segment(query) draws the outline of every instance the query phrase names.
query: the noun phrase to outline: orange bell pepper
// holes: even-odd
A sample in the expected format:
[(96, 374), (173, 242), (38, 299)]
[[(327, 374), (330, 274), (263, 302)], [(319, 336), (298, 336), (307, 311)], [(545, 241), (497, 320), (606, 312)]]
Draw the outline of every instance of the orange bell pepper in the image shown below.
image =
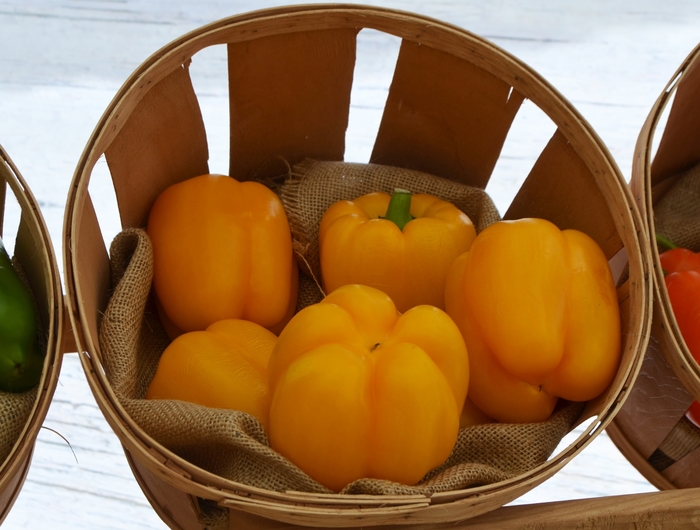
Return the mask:
[(268, 397), (267, 364), (277, 337), (273, 333), (255, 323), (243, 320), (231, 319), (214, 323), (205, 330), (186, 333), (179, 336), (167, 347), (161, 356), (156, 373), (150, 384), (146, 395), (146, 399), (177, 399), (209, 407), (239, 410), (254, 415), (266, 429), (269, 404)]
[[(659, 256), (664, 273), (665, 284), (674, 315), (684, 341), (694, 359), (700, 363), (700, 254), (686, 248), (678, 247), (669, 240), (657, 235), (657, 241), (662, 248), (667, 248)], [(696, 425), (700, 425), (700, 404), (696, 399), (687, 410), (687, 415)]]
[(323, 216), (319, 227), (319, 241), (322, 282), (327, 293), (342, 285), (355, 283), (374, 287), (388, 294), (401, 312), (420, 304), (427, 304), (444, 309), (444, 280), (451, 264), (457, 256), (468, 250), (476, 235), (475, 229), (469, 217), (452, 204), (427, 194), (412, 195), (404, 190), (396, 190), (392, 196), (384, 193), (371, 193), (350, 201), (339, 201), (330, 206)]
[(296, 305), (298, 273), (292, 250), (291, 235), (287, 218), (280, 200), (270, 189), (257, 182), (239, 182), (230, 177), (221, 175), (202, 175), (170, 186), (160, 194), (150, 211), (147, 230), (152, 242), (154, 255), (154, 285), (157, 298), (169, 320), (182, 332), (203, 330), (216, 321), (233, 318), (246, 319), (278, 332), (291, 317)]
[(469, 383), (469, 363), (464, 342), (456, 325), (441, 309), (426, 305), (418, 306), (400, 315), (389, 297), (377, 289), (359, 285), (346, 285), (335, 290), (319, 303), (307, 307), (296, 314), (279, 336), (268, 365), (271, 401), (269, 421), (270, 445), (323, 485), (337, 492), (351, 482), (364, 477), (385, 479), (414, 485), (431, 469), (441, 464), (450, 454), (456, 441), (461, 411)]
[(572, 401), (586, 401), (602, 393), (614, 378), (620, 359), (620, 317), (616, 291), (609, 265), (602, 251), (590, 237), (576, 230), (560, 230), (548, 221), (533, 218), (495, 223), (480, 233), (469, 251), (455, 261), (446, 284), (446, 309), (462, 331), (470, 356), (471, 380), (468, 397), (487, 415), (500, 422), (532, 422), (545, 420), (551, 413), (559, 397)]

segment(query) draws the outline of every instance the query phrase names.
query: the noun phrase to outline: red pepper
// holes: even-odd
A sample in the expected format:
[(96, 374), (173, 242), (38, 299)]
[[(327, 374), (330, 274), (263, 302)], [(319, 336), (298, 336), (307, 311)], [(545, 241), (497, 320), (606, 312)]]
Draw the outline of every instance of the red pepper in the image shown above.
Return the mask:
[(662, 236), (657, 235), (656, 240), (660, 247), (668, 249), (659, 255), (661, 264), (664, 271), (665, 275), (676, 272), (684, 271), (688, 271), (700, 269), (700, 253), (696, 253), (686, 248), (678, 247), (668, 239)]
[[(700, 253), (696, 253), (688, 249), (677, 247), (665, 238), (657, 236), (657, 241), (661, 246), (669, 248), (659, 255), (660, 261), (664, 271), (666, 287), (675, 318), (687, 347), (696, 361), (700, 363)], [(700, 404), (696, 400), (688, 409), (687, 416), (695, 423), (700, 426)]]

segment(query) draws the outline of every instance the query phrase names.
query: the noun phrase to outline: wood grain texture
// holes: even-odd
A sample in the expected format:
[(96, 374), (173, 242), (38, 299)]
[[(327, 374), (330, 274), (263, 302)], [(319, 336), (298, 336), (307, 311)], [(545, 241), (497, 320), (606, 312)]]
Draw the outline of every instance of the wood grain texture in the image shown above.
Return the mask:
[(404, 40), (401, 46), (387, 101), (370, 161), (374, 163), (405, 167), (452, 179), (482, 188), (487, 185), (512, 122), (523, 100), (523, 96), (498, 77), (464, 60), (426, 45)]
[(357, 31), (352, 28), (340, 30), (322, 30), (270, 36), (228, 45), (231, 138), (230, 175), (239, 180), (272, 177), (286, 172), (286, 167), (281, 159), (292, 165), (308, 157), (323, 160), (343, 160), (350, 102), (350, 92), (355, 62), (355, 43)]
[[(308, 61), (319, 82), (326, 81), (315, 69), (328, 65), (347, 71), (347, 55), (332, 52), (326, 60), (317, 60), (318, 45), (335, 50), (339, 36), (355, 35), (358, 27), (378, 28), (405, 39), (397, 64), (397, 73), (408, 67), (408, 75), (396, 76), (390, 94), (395, 90), (419, 116), (433, 114), (419, 109), (439, 110), (438, 115), (450, 117), (452, 98), (432, 98), (439, 91), (403, 89), (426, 77), (427, 65), (437, 65), (440, 71), (467, 69), (470, 84), (478, 88), (465, 99), (470, 105), (466, 114), (478, 115), (483, 135), (490, 136), (485, 125), (491, 115), (501, 136), (494, 149), (474, 152), (472, 162), (490, 162), (500, 153), (502, 138), (523, 98), (510, 92), (509, 83), (529, 96), (558, 126), (565, 140), (550, 142), (531, 175), (564, 175), (580, 186), (554, 187), (551, 179), (528, 197), (532, 205), (571, 204), (572, 195), (603, 213), (589, 224), (596, 229), (614, 219), (613, 233), (627, 247), (630, 264), (630, 296), (628, 327), (622, 330), (622, 356), (620, 368), (593, 426), (548, 462), (512, 480), (454, 493), (453, 501), (435, 504), (407, 502), (403, 505), (364, 507), (360, 498), (352, 498), (347, 509), (308, 501), (302, 504), (286, 498), (283, 492), (274, 495), (261, 491), (249, 496), (250, 487), (212, 475), (151, 440), (126, 414), (96, 363), (86, 364), (88, 380), (102, 411), (130, 453), (159, 477), (190, 494), (291, 523), (310, 525), (369, 525), (446, 523), (473, 517), (502, 506), (545, 481), (593, 440), (608, 422), (626, 385), (631, 384), (641, 362), (641, 350), (647, 339), (650, 286), (641, 259), (649, 250), (639, 247), (638, 232), (642, 232), (641, 221), (625, 192), (626, 186), (604, 147), (574, 109), (532, 70), (484, 40), (434, 20), (385, 9), (334, 7), (306, 8), (297, 12), (287, 9), (260, 12), (260, 17), (233, 17), (205, 27), (167, 46), (131, 75), (92, 136), (89, 151), (80, 159), (68, 203), (67, 216), (85, 213), (84, 205), (75, 198), (86, 195), (94, 159), (105, 149), (123, 222), (128, 211), (146, 216), (149, 204), (138, 191), (158, 189), (163, 180), (179, 180), (180, 173), (201, 162), (201, 152), (184, 142), (189, 131), (199, 132), (198, 106), (182, 63), (189, 65), (191, 55), (208, 46), (229, 42), (229, 89), (233, 108), (253, 109), (251, 123), (242, 116), (231, 115), (232, 138), (239, 124), (249, 128), (255, 145), (266, 149), (266, 139), (253, 131), (276, 130), (279, 121), (256, 110), (288, 101), (295, 87), (282, 85), (271, 99), (267, 90), (247, 91), (238, 89), (270, 80), (259, 72), (280, 71), (279, 65), (291, 66), (291, 71), (304, 73)], [(73, 222), (65, 236), (75, 242), (69, 254), (68, 302), (81, 314), (87, 314), (77, 292), (106, 290), (103, 284), (83, 284), (82, 262), (72, 260), (73, 253), (90, 253), (88, 238), (74, 238)], [(329, 99), (337, 105), (328, 110), (328, 100), (321, 97), (301, 98), (297, 114), (315, 117), (319, 107), (329, 114), (343, 114), (348, 110), (340, 89), (341, 100)], [(113, 161), (135, 161), (155, 170), (133, 181), (140, 168), (126, 171)], [(411, 152), (434, 152), (433, 138), (417, 136)], [(444, 77), (441, 86), (456, 94), (462, 92), (465, 84), (460, 77)], [(453, 136), (461, 137), (461, 128), (448, 129), (439, 145), (446, 145)], [(86, 360), (100, 354), (93, 345), (81, 358)], [(174, 109), (183, 111), (174, 121), (167, 121)], [(95, 257), (101, 257), (102, 244), (95, 245)], [(391, 140), (401, 151), (405, 141)], [(434, 45), (441, 51), (436, 55), (429, 51)], [(618, 251), (604, 247), (610, 257)], [(91, 314), (80, 318), (95, 323)], [(325, 144), (320, 138), (308, 145)], [(463, 180), (463, 175), (442, 175)], [(175, 524), (184, 527), (190, 524), (179, 520)], [(230, 75), (240, 70), (250, 75)], [(397, 165), (406, 163), (406, 153)], [(272, 175), (257, 173), (258, 179)], [(312, 138), (313, 125), (307, 131)]]
[(591, 236), (604, 251), (609, 260), (621, 249), (621, 242), (617, 233), (602, 191), (598, 186), (590, 169), (561, 132), (557, 130), (541, 154), (504, 216), (507, 220), (525, 217), (540, 217), (550, 220), (562, 230), (570, 228), (579, 230)]
[(113, 177), (123, 227), (145, 227), (149, 210), (158, 195), (170, 185), (208, 172), (208, 153), (206, 136), (199, 106), (189, 75), (188, 64), (184, 64), (149, 89), (129, 114), (128, 118), (115, 139), (105, 151), (106, 160)]
[(697, 104), (697, 95), (700, 90), (700, 60), (696, 60), (685, 70), (679, 79), (669, 81), (675, 88), (675, 94), (666, 125), (662, 132), (666, 132), (661, 139), (651, 167), (651, 181), (654, 185), (674, 176), (698, 163), (700, 159), (700, 109)]

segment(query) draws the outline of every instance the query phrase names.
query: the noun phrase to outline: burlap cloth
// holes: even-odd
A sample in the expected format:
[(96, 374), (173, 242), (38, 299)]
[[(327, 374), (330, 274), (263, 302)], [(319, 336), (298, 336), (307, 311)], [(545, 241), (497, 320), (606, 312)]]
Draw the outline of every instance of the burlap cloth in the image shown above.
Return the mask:
[[(269, 447), (265, 432), (254, 417), (237, 411), (213, 409), (175, 400), (145, 400), (144, 396), (157, 367), (158, 361), (169, 340), (157, 316), (151, 293), (153, 263), (151, 244), (144, 230), (128, 228), (116, 237), (110, 249), (113, 292), (101, 323), (100, 334), (101, 355), (106, 375), (123, 407), (141, 428), (156, 441), (190, 462), (210, 472), (243, 484), (281, 492), (288, 490), (331, 493), (327, 489)], [(493, 483), (520, 475), (545, 462), (579, 416), (582, 404), (565, 404), (547, 422), (521, 425), (489, 424), (461, 430), (452, 454), (444, 464), (429, 473), (418, 485), (408, 486), (382, 480), (362, 479), (349, 484), (341, 493), (364, 494), (428, 494)], [(358, 172), (341, 171), (343, 190), (325, 195), (315, 203), (313, 218), (317, 218), (324, 205), (335, 197), (360, 194), (349, 190), (351, 181), (363, 189), (393, 189), (399, 182), (385, 182), (381, 186), (360, 167), (351, 167)], [(485, 226), (480, 212), (488, 210), (491, 217), (495, 211), (485, 193), (463, 191), (454, 195), (458, 203), (463, 201), (477, 226)], [(306, 184), (296, 172), (290, 185), (299, 191), (295, 201), (305, 209)], [(411, 190), (441, 193), (423, 185), (421, 176)], [(309, 288), (317, 295), (315, 284), (302, 281), (302, 289)], [(304, 212), (297, 210), (289, 216), (294, 220)], [(453, 184), (443, 182), (451, 191), (457, 191)], [(302, 244), (314, 247), (314, 242), (309, 240)], [(309, 263), (315, 262), (306, 248)], [(289, 199), (289, 189), (280, 194)]]
[[(677, 181), (659, 200), (654, 207), (654, 221), (656, 233), (669, 239), (676, 245), (696, 252), (700, 252), (700, 163), (678, 175)], [(660, 471), (689, 454), (700, 446), (700, 434), (697, 428), (684, 416), (672, 429), (659, 447), (649, 459), (650, 463)]]
[[(320, 266), (318, 242), (318, 229), (322, 215), (330, 205), (339, 200), (352, 200), (363, 194), (379, 191), (391, 194), (395, 188), (407, 189), (413, 193), (427, 193), (453, 203), (471, 219), (475, 226), (477, 233), (500, 218), (498, 211), (490, 198), (484, 190), (455, 182), (418, 171), (382, 165), (338, 162), (322, 162), (308, 159), (291, 168), (290, 175), (278, 191), (288, 216), (293, 238), (293, 245), (303, 272), (320, 281)], [(320, 293), (314, 301), (320, 300)]]
[(700, 163), (680, 174), (675, 184), (662, 196), (654, 207), (654, 221), (656, 234), (662, 235), (670, 239), (677, 246), (687, 248), (696, 252), (700, 251)]
[[(0, 391), (0, 466), (7, 459), (13, 447), (17, 443), (30, 415), (38, 394), (38, 385), (32, 389), (22, 393), (10, 393)], [(21, 265), (13, 258), (13, 265), (20, 278), (31, 291), (31, 288)], [(45, 330), (39, 329), (39, 341), (43, 352), (46, 350), (46, 335)]]
[(5, 462), (15, 444), (19, 439), (22, 432), (28, 420), (37, 397), (38, 391), (38, 385), (34, 388), (22, 393), (12, 393), (0, 392), (0, 465)]

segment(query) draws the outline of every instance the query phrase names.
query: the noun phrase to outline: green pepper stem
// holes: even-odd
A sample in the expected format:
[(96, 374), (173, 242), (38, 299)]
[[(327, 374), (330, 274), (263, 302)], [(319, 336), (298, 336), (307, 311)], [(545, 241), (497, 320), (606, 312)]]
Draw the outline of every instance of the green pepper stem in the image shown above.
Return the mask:
[(656, 244), (664, 250), (671, 250), (677, 248), (677, 246), (670, 239), (665, 236), (656, 233)]
[(410, 213), (411, 199), (411, 192), (404, 189), (397, 188), (393, 192), (384, 218), (393, 222), (402, 230), (407, 223), (413, 219)]

